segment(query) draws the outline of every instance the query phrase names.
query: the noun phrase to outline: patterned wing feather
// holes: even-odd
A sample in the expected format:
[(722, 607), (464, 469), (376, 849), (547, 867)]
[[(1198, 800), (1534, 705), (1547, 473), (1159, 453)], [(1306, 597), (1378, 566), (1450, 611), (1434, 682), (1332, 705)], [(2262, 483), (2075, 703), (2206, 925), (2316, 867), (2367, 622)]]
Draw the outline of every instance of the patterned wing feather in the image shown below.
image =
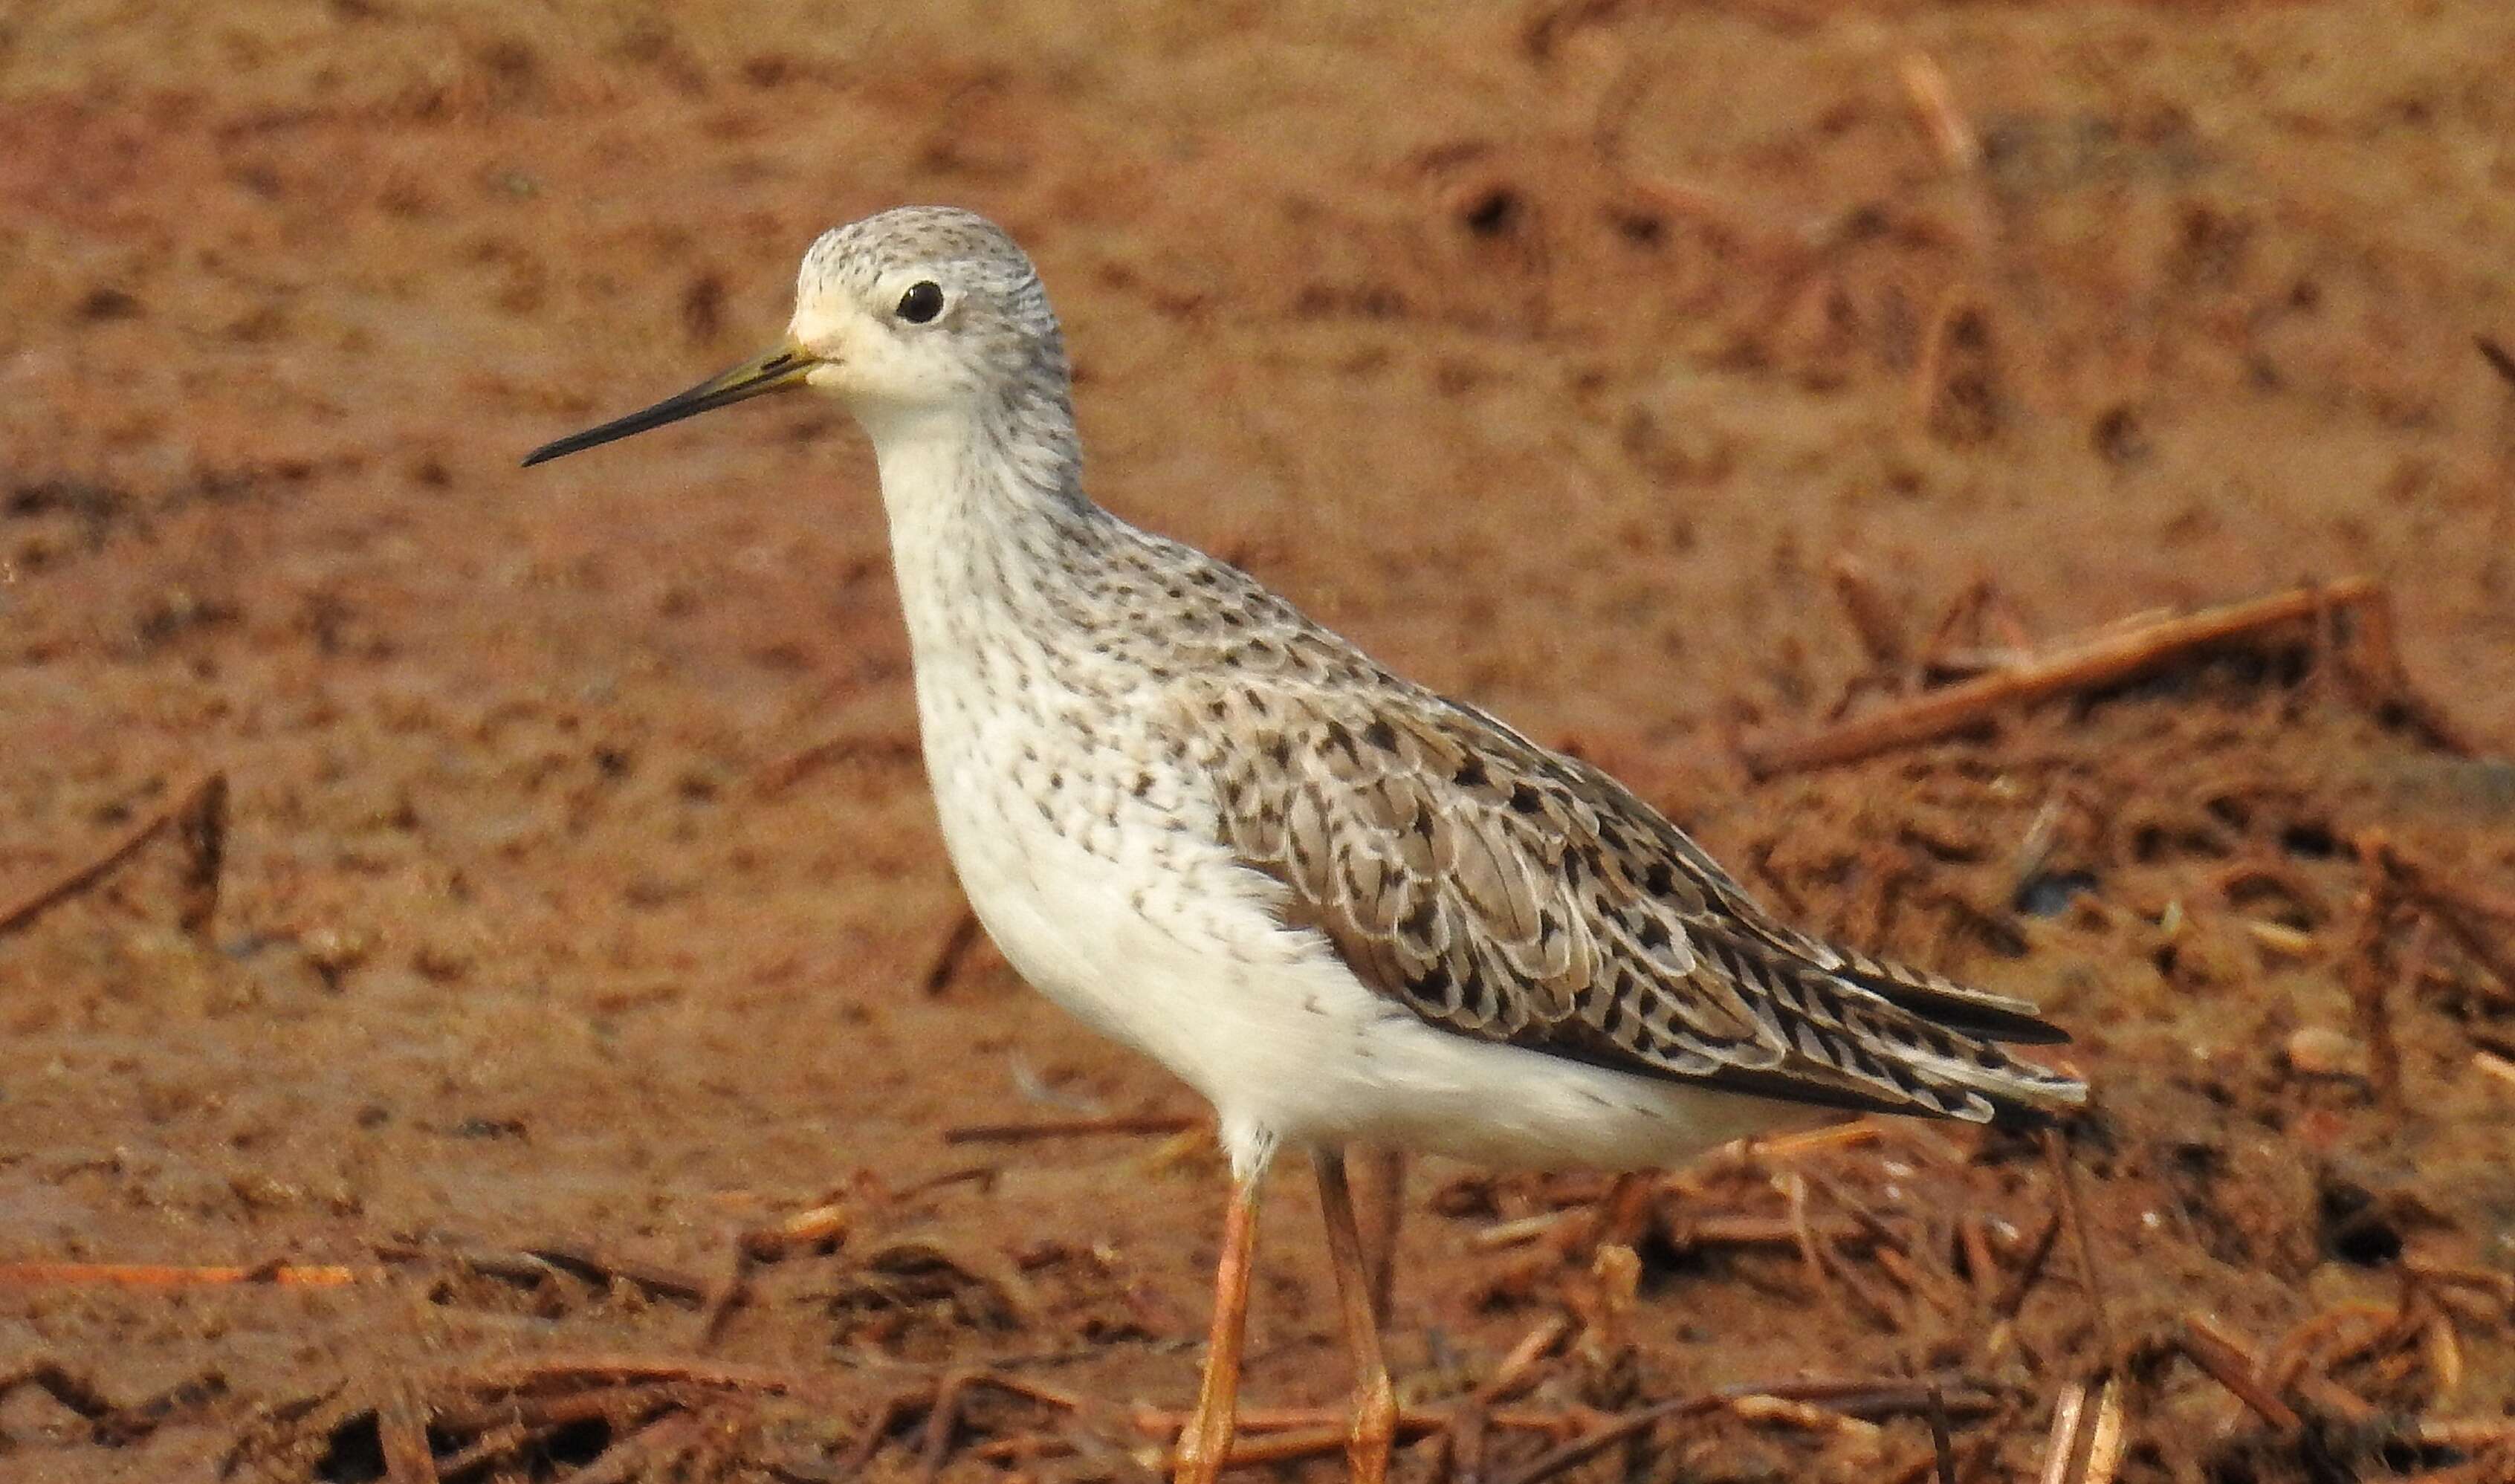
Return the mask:
[(1601, 771), (1540, 747), (1484, 714), (1384, 678), (1373, 688), (1228, 683), (1207, 700), (1201, 760), (1215, 778), (1227, 840), (1244, 861), (1284, 885), (1288, 919), (1321, 931), (1359, 979), (1435, 1025), (1459, 1033), (1627, 1070), (1802, 1101), (1977, 1120), (2081, 1101), (2081, 1084), (2004, 1053), (1992, 1042), (2066, 1040), (2031, 1005), (1835, 948), (1779, 924), (1679, 830)]

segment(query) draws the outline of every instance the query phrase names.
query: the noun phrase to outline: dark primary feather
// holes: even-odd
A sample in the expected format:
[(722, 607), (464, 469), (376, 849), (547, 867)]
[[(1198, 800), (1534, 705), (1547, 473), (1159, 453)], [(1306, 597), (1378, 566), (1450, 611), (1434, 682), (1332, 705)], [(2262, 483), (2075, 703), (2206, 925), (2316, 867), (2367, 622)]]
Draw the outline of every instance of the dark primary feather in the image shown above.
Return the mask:
[[(1246, 862), (1284, 885), (1287, 919), (1321, 931), (1363, 983), (1450, 1031), (1611, 1067), (1796, 1101), (1973, 1120), (2056, 1108), (2083, 1100), (2081, 1083), (2004, 1053), (1993, 1042), (2066, 1040), (2031, 1004), (1836, 948), (1778, 923), (1675, 826), (1599, 770), (1541, 748), (1493, 719), (1377, 672), (1357, 678), (1340, 640), (1305, 627), (1261, 674), (1220, 671), (1203, 699), (1200, 755), (1216, 781), (1228, 841)], [(1305, 659), (1339, 672), (1331, 683), (1310, 683)]]

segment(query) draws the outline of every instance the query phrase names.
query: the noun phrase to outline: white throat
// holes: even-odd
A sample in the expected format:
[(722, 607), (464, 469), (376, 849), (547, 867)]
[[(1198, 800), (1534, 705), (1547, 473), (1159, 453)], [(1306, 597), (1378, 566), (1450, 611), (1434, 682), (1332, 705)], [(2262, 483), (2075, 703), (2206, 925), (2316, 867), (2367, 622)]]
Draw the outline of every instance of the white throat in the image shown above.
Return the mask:
[(1062, 581), (1078, 525), (1105, 518), (1075, 491), (1070, 442), (1046, 443), (1029, 436), (1019, 408), (954, 405), (906, 408), (894, 404), (857, 412), (874, 445), (900, 597), (922, 663), (952, 648), (969, 624), (989, 625), (1010, 639), (1044, 617), (1043, 590)]

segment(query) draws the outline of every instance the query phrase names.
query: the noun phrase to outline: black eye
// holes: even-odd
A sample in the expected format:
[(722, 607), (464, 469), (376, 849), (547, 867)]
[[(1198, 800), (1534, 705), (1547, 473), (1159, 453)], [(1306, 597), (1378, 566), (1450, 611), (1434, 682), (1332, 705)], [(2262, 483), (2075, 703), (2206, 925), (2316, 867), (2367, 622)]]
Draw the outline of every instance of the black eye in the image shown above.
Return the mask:
[(899, 317), (909, 322), (923, 324), (932, 320), (942, 311), (945, 297), (942, 288), (934, 282), (922, 280), (912, 285), (903, 293), (896, 310)]

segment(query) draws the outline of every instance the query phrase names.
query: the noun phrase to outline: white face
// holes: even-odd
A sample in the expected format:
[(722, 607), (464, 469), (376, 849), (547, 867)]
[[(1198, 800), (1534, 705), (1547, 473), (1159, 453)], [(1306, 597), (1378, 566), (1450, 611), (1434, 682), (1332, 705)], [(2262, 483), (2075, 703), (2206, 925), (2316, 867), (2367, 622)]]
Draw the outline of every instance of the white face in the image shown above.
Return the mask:
[(807, 384), (872, 415), (937, 409), (968, 401), (981, 389), (980, 338), (966, 333), (984, 309), (950, 265), (923, 264), (886, 268), (862, 283), (849, 275), (806, 273), (799, 284), (797, 308), (789, 328), (791, 339), (819, 362), (804, 376)]

